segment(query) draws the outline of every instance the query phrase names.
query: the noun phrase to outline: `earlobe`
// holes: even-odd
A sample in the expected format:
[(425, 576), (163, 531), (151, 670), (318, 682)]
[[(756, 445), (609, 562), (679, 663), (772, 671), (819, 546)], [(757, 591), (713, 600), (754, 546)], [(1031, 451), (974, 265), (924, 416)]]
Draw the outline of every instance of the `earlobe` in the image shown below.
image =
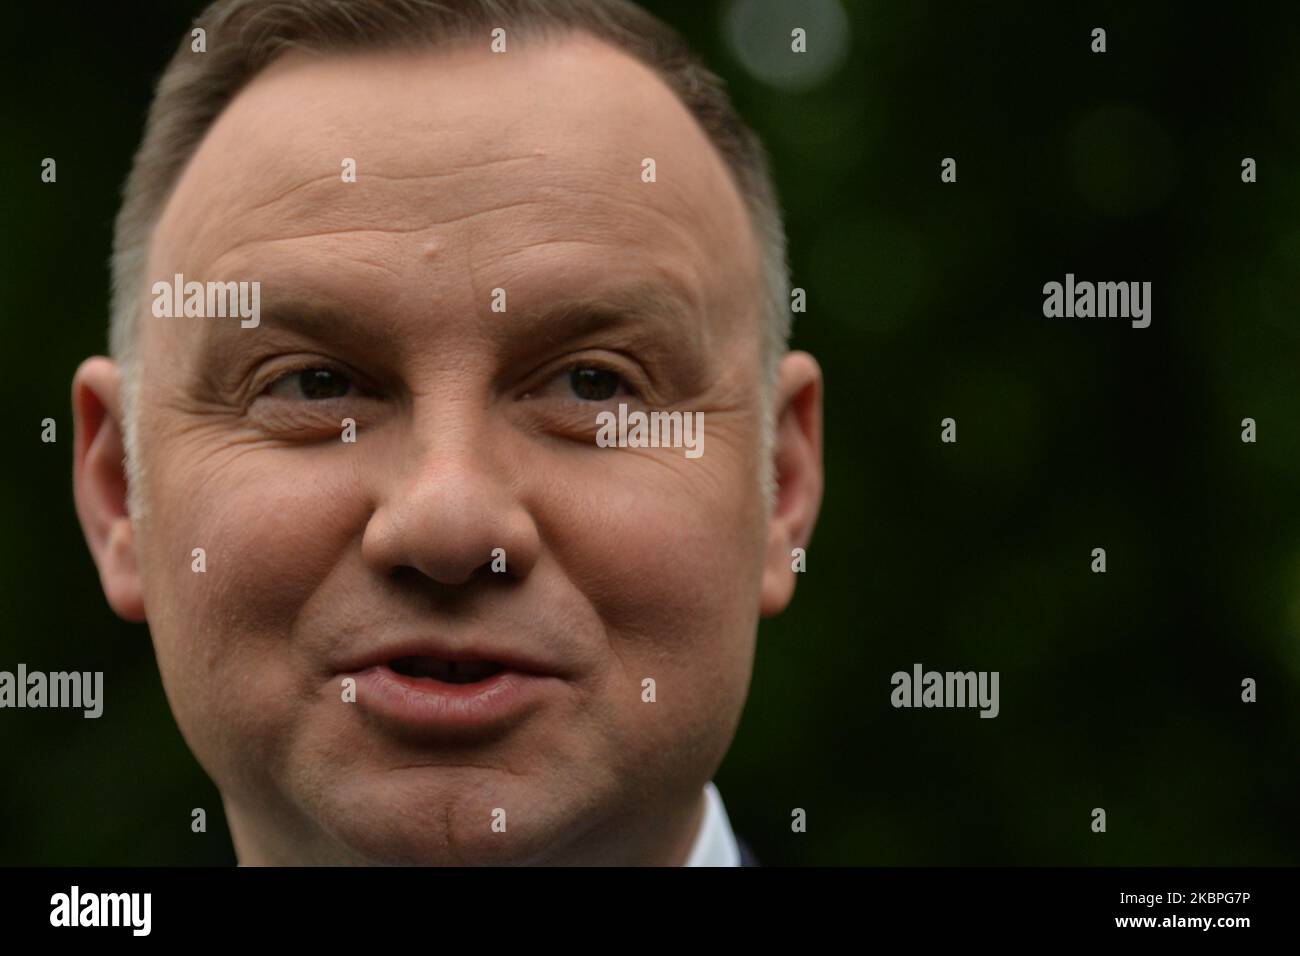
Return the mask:
[(131, 518), (127, 508), (128, 486), (124, 466), (124, 437), (120, 393), (120, 372), (115, 362), (103, 357), (92, 357), (81, 364), (73, 378), (72, 401), (75, 432), (73, 482), (77, 513), (109, 604), (119, 616), (134, 623), (146, 620)]
[(807, 549), (819, 510), (823, 488), (822, 437), (822, 374), (817, 362), (808, 353), (793, 352), (783, 357), (778, 380), (777, 409), (772, 451), (776, 488), (776, 497), (769, 522), (761, 595), (760, 613), (764, 616), (775, 615), (785, 609), (793, 595), (799, 566), (794, 549)]

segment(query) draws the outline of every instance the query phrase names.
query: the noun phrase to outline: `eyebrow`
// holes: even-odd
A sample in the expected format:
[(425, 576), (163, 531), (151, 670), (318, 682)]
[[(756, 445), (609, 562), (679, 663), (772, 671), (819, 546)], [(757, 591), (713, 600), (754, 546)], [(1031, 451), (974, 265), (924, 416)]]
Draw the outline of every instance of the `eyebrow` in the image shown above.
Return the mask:
[(237, 353), (245, 347), (253, 347), (264, 338), (288, 335), (302, 338), (343, 349), (360, 346), (373, 347), (395, 338), (390, 330), (393, 324), (382, 312), (371, 311), (367, 321), (356, 322), (359, 311), (338, 300), (296, 280), (282, 285), (263, 279), (259, 328), (244, 330), (237, 323), (219, 319), (204, 321), (201, 350), (204, 354)]
[[(644, 354), (682, 383), (693, 380), (702, 370), (712, 336), (694, 296), (671, 281), (638, 280), (603, 283), (587, 291), (561, 291), (544, 303), (516, 309), (508, 298), (506, 313), (479, 312), (479, 322), (495, 322), (499, 330), (489, 333), (505, 361), (518, 361), (544, 348), (552, 348), (604, 333), (617, 333), (619, 344)], [(214, 320), (206, 325), (203, 350), (221, 352), (228, 343), (238, 350), (242, 336), (290, 335), (318, 342), (343, 352), (364, 350), (397, 363), (403, 351), (403, 322), (382, 310), (355, 307), (296, 278), (281, 285), (275, 279), (263, 280), (261, 328), (246, 331), (234, 323)]]
[(609, 286), (578, 295), (560, 295), (542, 307), (531, 307), (521, 312), (515, 323), (533, 333), (544, 334), (549, 341), (557, 341), (619, 326), (636, 327), (650, 326), (674, 336), (681, 347), (701, 343), (706, 334), (702, 315), (689, 296), (678, 293), (665, 283), (637, 282), (630, 284)]
[[(508, 306), (502, 317), (514, 314), (511, 328), (542, 331), (558, 326), (566, 333), (602, 327), (614, 321), (663, 324), (672, 327), (684, 336), (701, 331), (699, 311), (689, 296), (676, 292), (668, 284), (641, 281), (622, 285), (612, 285), (587, 293), (560, 293), (542, 306), (533, 306), (516, 311)], [(262, 310), (274, 326), (316, 338), (332, 338), (340, 335), (365, 334), (377, 323), (389, 329), (388, 338), (396, 336), (398, 321), (384, 318), (381, 310), (366, 310), (369, 321), (362, 323), (351, 321), (361, 312), (294, 280), (294, 285), (281, 285), (279, 295), (263, 295)], [(215, 331), (223, 328), (222, 323), (215, 322), (208, 327)], [(276, 288), (276, 282), (261, 282), (264, 287)]]

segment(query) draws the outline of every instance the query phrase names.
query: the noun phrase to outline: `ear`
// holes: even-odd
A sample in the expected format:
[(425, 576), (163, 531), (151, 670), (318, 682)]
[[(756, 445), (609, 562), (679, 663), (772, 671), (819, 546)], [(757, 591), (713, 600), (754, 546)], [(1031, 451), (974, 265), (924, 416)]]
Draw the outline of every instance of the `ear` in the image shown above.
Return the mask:
[(768, 528), (761, 593), (760, 613), (765, 617), (781, 613), (794, 595), (796, 573), (792, 568), (793, 548), (807, 548), (820, 507), (824, 481), (822, 457), (822, 373), (815, 359), (805, 352), (791, 352), (783, 358), (778, 374), (776, 415), (772, 451), (776, 493)]
[(134, 529), (127, 507), (127, 480), (124, 464), (123, 420), (120, 399), (120, 370), (109, 358), (96, 356), (83, 361), (73, 378), (72, 401), (75, 433), (73, 486), (77, 513), (110, 607), (122, 618), (136, 623), (146, 620), (134, 542)]

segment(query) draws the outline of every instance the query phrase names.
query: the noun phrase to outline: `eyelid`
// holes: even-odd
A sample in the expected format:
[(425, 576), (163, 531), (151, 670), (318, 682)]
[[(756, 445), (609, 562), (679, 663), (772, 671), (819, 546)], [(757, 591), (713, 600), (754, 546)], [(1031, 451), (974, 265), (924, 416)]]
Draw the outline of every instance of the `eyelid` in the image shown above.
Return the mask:
[[(269, 397), (274, 398), (282, 396), (270, 396), (270, 389), (286, 379), (314, 369), (323, 369), (342, 375), (348, 379), (353, 389), (360, 393), (364, 391), (360, 378), (355, 372), (342, 363), (319, 357), (301, 359), (268, 375), (265, 380), (254, 392), (254, 398)], [(316, 403), (341, 400), (349, 396), (341, 396), (327, 399), (317, 399)]]
[[(345, 363), (319, 355), (305, 355), (299, 358), (289, 360), (261, 376), (252, 389), (252, 399), (283, 397), (269, 394), (271, 389), (287, 379), (313, 369), (324, 369), (345, 376), (350, 382), (354, 394), (314, 400), (314, 405), (375, 394), (365, 377)], [(525, 390), (525, 397), (541, 390), (579, 369), (592, 368), (601, 370), (617, 376), (625, 393), (638, 400), (645, 400), (648, 388), (645, 378), (632, 360), (617, 362), (601, 356), (584, 356), (570, 359), (538, 377), (536, 386)], [(585, 400), (571, 396), (572, 401), (587, 404)], [(264, 364), (264, 368), (277, 363), (273, 360)]]
[(617, 376), (622, 384), (631, 392), (636, 394), (637, 390), (629, 375), (623, 370), (617, 367), (615, 363), (603, 362), (597, 359), (579, 361), (566, 366), (563, 374), (571, 374), (575, 371), (583, 369), (597, 369)]
[[(530, 395), (554, 383), (559, 379), (568, 376), (576, 370), (592, 368), (601, 370), (617, 376), (626, 392), (638, 399), (642, 399), (645, 389), (641, 382), (641, 376), (629, 371), (618, 363), (596, 356), (571, 359), (538, 379), (538, 385), (525, 391), (525, 396)], [(590, 403), (576, 397), (570, 397), (573, 402)]]

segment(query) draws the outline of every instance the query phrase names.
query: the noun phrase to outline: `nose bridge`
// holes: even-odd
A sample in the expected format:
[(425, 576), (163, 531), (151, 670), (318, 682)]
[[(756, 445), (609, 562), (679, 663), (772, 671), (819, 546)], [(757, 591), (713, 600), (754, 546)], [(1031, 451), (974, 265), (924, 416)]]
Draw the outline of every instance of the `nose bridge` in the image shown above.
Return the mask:
[(441, 474), (448, 475), (458, 470), (467, 471), (489, 467), (492, 450), (488, 438), (488, 413), (478, 399), (467, 397), (470, 391), (466, 386), (453, 395), (449, 388), (418, 396), (412, 401), (407, 451), (403, 455), (405, 471), (417, 481)]
[(465, 534), (477, 527), (487, 535), (496, 518), (510, 511), (511, 493), (505, 471), (496, 460), (497, 452), (492, 446), (488, 413), (479, 402), (461, 395), (454, 397), (443, 394), (419, 398), (412, 407), (409, 453), (403, 455), (402, 477), (398, 492), (413, 507), (426, 512), (426, 519), (436, 521), (446, 530), (456, 528)]
[(426, 395), (414, 401), (407, 429), (382, 485), (378, 506), (367, 529), (365, 542), (370, 560), (386, 568), (409, 566), (444, 584), (460, 584), (472, 577), (477, 569), (492, 562), (495, 549), (503, 549), (507, 571), (514, 576), (532, 566), (538, 537), (530, 514), (514, 492), (508, 466), (493, 435), (490, 411), (479, 402), (460, 397), (453, 400)]
[(409, 456), (404, 463), (398, 493), (414, 507), (426, 511), (429, 520), (437, 520), (445, 529), (465, 525), (464, 532), (477, 525), (486, 535), (495, 517), (504, 516), (511, 508), (512, 494), (506, 472), (496, 460), (484, 418), (478, 411), (462, 408), (453, 413), (445, 407), (421, 420), (417, 415)]

